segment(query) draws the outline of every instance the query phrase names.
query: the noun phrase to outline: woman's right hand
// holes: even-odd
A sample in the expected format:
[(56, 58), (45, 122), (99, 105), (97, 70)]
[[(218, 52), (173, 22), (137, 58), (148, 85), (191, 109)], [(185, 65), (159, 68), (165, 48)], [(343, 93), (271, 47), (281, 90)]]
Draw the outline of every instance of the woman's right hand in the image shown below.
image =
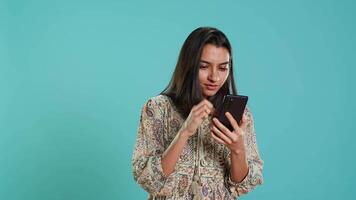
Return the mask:
[(192, 108), (189, 115), (183, 124), (181, 128), (181, 133), (185, 136), (189, 137), (195, 134), (197, 129), (200, 125), (202, 122), (204, 118), (208, 117), (208, 115), (214, 111), (214, 107), (213, 107), (212, 103), (205, 99), (198, 104), (192, 107)]

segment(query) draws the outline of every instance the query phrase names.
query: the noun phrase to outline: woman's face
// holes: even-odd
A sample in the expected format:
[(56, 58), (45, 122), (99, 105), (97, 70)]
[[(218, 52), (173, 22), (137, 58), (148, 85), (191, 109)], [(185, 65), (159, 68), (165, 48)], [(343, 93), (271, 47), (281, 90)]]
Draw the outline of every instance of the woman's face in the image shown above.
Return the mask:
[(206, 44), (203, 49), (199, 67), (199, 80), (202, 91), (204, 98), (206, 98), (215, 95), (225, 82), (229, 74), (230, 67), (229, 64), (230, 56), (228, 50), (224, 47), (217, 47), (211, 44)]

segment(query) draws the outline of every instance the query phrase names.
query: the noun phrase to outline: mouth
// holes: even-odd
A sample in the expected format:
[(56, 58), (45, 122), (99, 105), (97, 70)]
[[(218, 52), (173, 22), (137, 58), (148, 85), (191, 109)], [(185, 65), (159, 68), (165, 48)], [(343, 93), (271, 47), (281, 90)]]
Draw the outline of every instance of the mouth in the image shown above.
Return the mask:
[(206, 89), (211, 90), (216, 90), (218, 87), (218, 85), (206, 84), (204, 84), (206, 88)]

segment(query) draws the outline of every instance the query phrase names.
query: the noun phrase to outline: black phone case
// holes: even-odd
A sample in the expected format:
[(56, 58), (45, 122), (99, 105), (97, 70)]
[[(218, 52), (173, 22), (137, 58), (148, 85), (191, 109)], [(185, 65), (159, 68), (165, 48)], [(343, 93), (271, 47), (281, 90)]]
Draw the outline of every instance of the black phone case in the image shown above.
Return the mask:
[(233, 131), (233, 128), (225, 114), (227, 112), (231, 113), (234, 118), (238, 123), (240, 126), (243, 114), (248, 100), (248, 96), (238, 95), (228, 95), (224, 96), (222, 105), (219, 109), (218, 107), (215, 117), (217, 117), (221, 123), (225, 125), (230, 131)]

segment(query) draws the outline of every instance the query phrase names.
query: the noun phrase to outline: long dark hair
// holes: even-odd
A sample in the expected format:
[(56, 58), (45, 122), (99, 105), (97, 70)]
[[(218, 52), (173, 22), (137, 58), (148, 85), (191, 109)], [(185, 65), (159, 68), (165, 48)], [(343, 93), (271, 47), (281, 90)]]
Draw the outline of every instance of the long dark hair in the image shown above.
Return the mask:
[(233, 73), (233, 68), (232, 49), (229, 41), (223, 32), (213, 27), (199, 27), (190, 34), (185, 41), (181, 49), (173, 75), (168, 85), (160, 94), (170, 97), (178, 111), (183, 118), (187, 118), (192, 107), (204, 99), (199, 82), (199, 66), (203, 47), (207, 44), (211, 44), (217, 47), (223, 47), (227, 49), (230, 55), (230, 68), (228, 77), (223, 85), (215, 95), (208, 98), (209, 101), (213, 104), (215, 108), (219, 107), (225, 94), (237, 94)]

